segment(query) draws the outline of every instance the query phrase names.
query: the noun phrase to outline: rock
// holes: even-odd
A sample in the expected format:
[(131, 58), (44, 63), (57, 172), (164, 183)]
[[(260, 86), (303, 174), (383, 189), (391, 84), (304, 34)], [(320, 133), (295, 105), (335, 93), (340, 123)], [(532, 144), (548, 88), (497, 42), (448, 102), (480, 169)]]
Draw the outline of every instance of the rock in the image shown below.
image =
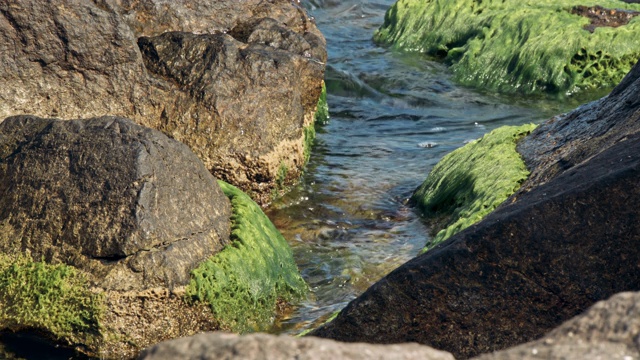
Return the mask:
[[(154, 128), (190, 146), (214, 175), (241, 187), (263, 205), (278, 188), (295, 181), (305, 163), (305, 153), (322, 85), (326, 55), (324, 38), (299, 6), (289, 0), (263, 1), (198, 1), (186, 3), (165, 0), (123, 1), (110, 0), (98, 1), (43, 2), (32, 0), (12, 0), (0, 4), (0, 51), (7, 56), (0, 66), (0, 78), (5, 85), (0, 90), (0, 118), (23, 114), (69, 119), (111, 115), (129, 118), (140, 124)], [(190, 61), (176, 61), (181, 55)]]
[(543, 359), (640, 359), (640, 293), (627, 292), (618, 294), (605, 301), (598, 302), (584, 313), (568, 321), (536, 341), (531, 342), (498, 352), (479, 356), (477, 360)]
[(203, 333), (191, 337), (167, 341), (153, 346), (143, 351), (138, 359), (143, 360), (186, 359), (224, 359), (231, 358), (239, 360), (262, 359), (272, 359), (276, 360), (293, 359), (305, 360), (318, 359), (347, 359), (351, 360), (362, 359), (419, 359), (424, 360), (449, 359), (453, 360), (453, 356), (447, 353), (416, 344), (390, 345), (386, 346), (365, 344), (347, 344), (313, 337), (295, 338), (284, 335), (278, 336), (263, 334), (240, 335), (221, 333)]
[(85, 120), (44, 119), (32, 116), (15, 116), (0, 123), (0, 271), (0, 328), (15, 331), (37, 329), (60, 344), (72, 346), (89, 355), (110, 358), (132, 358), (144, 347), (164, 340), (216, 329), (253, 330), (267, 327), (278, 307), (286, 307), (286, 302), (303, 296), (308, 290), (298, 271), (288, 244), (255, 202), (234, 186), (216, 180), (187, 146), (155, 130), (143, 127), (127, 119), (109, 116)]
[(188, 147), (157, 132), (122, 118), (111, 117), (66, 121), (25, 116), (10, 117), (0, 124), (0, 222), (2, 226), (0, 249), (6, 254), (26, 252), (36, 259), (42, 258), (50, 263), (65, 263), (91, 273), (97, 286), (112, 290), (142, 290), (158, 287), (174, 288), (189, 283), (191, 270), (221, 249), (229, 240), (230, 203), (212, 176)]
[(517, 150), (522, 156), (531, 171), (530, 177), (523, 185), (520, 192), (527, 191), (533, 187), (542, 184), (608, 149), (617, 143), (638, 132), (637, 119), (637, 113), (640, 106), (640, 99), (637, 94), (640, 90), (640, 66), (636, 65), (614, 90), (607, 96), (578, 108), (566, 114), (556, 116), (540, 126), (518, 144)]
[(640, 5), (616, 0), (599, 1), (598, 6), (579, 0), (521, 2), (516, 0), (494, 0), (478, 2), (473, 0), (440, 1), (398, 0), (386, 13), (384, 25), (375, 34), (375, 41), (406, 50), (422, 52), (442, 58), (450, 65), (455, 79), (462, 84), (509, 93), (536, 93), (547, 92), (563, 95), (583, 91), (614, 87), (633, 66), (640, 56), (640, 44), (635, 40), (640, 24), (635, 18), (640, 12)]
[[(17, 115), (0, 123), (0, 244), (1, 254), (7, 256), (75, 267), (88, 285), (104, 295), (97, 305), (88, 308), (76, 307), (67, 311), (69, 317), (96, 319), (101, 326), (90, 333), (99, 332), (105, 340), (86, 344), (85, 352), (118, 357), (135, 354), (130, 345), (142, 346), (174, 336), (182, 336), (216, 328), (215, 318), (198, 306), (187, 307), (178, 292), (190, 282), (192, 270), (218, 252), (229, 242), (230, 203), (212, 176), (186, 145), (168, 138), (158, 131), (142, 127), (125, 118), (111, 117), (66, 121)], [(20, 285), (35, 292), (42, 284), (66, 278), (70, 270), (51, 268), (43, 265), (31, 287), (28, 280), (17, 280)], [(17, 330), (32, 327), (48, 330), (47, 322), (18, 315), (14, 321), (2, 320), (2, 327)], [(8, 279), (31, 278), (38, 267), (28, 260), (21, 271), (8, 272)], [(89, 332), (85, 328), (65, 325), (62, 340), (72, 343), (78, 332)], [(18, 304), (35, 294), (27, 293), (9, 302)], [(2, 297), (14, 293), (13, 287), (1, 287)], [(45, 306), (52, 311), (56, 309), (56, 297)], [(41, 292), (45, 294), (54, 293), (45, 286)], [(54, 290), (60, 286), (71, 289), (70, 285), (52, 285)], [(96, 303), (92, 300), (78, 303)]]
[[(522, 189), (480, 222), (458, 233), (433, 249), (401, 266), (353, 301), (330, 323), (316, 330), (312, 335), (339, 340), (379, 343), (418, 342), (453, 353), (455, 357), (466, 358), (536, 339), (568, 319), (582, 312), (595, 302), (621, 292), (640, 288), (639, 257), (640, 214), (634, 205), (640, 201), (640, 135), (637, 117), (640, 104), (638, 93), (640, 65), (637, 66), (607, 98), (542, 125), (521, 143), (524, 149), (532, 143), (534, 151), (526, 150), (523, 157), (533, 173)], [(558, 131), (562, 140), (556, 145)], [(544, 154), (536, 159), (535, 153)]]

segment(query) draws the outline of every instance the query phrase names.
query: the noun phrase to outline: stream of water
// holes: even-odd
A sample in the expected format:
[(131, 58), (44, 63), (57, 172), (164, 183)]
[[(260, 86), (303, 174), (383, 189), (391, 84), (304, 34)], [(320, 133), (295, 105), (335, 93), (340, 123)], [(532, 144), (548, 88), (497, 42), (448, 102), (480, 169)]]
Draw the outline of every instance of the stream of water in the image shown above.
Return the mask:
[(355, 0), (312, 0), (304, 3), (326, 38), (329, 58), (327, 66), (326, 81), (331, 118), (328, 124), (318, 127), (316, 143), (305, 175), (298, 186), (271, 206), (267, 213), (292, 246), (296, 261), (311, 290), (309, 298), (296, 305), (294, 311), (277, 320), (271, 332), (294, 334), (308, 328), (317, 326), (390, 271), (415, 256), (428, 240), (428, 229), (417, 213), (405, 205), (405, 201), (437, 162), (447, 153), (499, 126), (538, 123), (551, 116), (576, 107), (584, 99), (523, 99), (512, 96), (500, 96), (458, 86), (452, 82), (446, 66), (419, 55), (395, 52), (375, 45), (372, 41), (373, 32), (382, 24), (385, 12), (394, 0), (359, 1)]

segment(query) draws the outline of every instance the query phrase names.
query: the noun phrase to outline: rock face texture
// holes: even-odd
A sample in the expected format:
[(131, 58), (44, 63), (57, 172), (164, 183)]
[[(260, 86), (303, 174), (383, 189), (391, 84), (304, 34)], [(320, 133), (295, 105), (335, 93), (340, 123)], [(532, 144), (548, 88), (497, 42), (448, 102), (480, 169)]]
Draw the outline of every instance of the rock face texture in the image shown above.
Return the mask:
[(173, 288), (189, 283), (191, 270), (221, 249), (229, 240), (230, 203), (212, 176), (188, 147), (156, 131), (143, 127), (123, 118), (111, 117), (65, 121), (17, 115), (0, 123), (0, 219), (2, 226), (0, 248), (3, 253), (27, 252), (35, 259), (43, 258), (50, 263), (62, 262), (94, 274), (96, 285), (109, 290), (142, 290), (157, 287)]
[(140, 124), (154, 128), (190, 146), (213, 174), (250, 192), (258, 202), (266, 203), (278, 182), (287, 183), (297, 178), (304, 163), (305, 128), (312, 126), (317, 102), (321, 92), (326, 56), (323, 37), (301, 8), (289, 0), (268, 1), (198, 1), (189, 3), (159, 0), (129, 1), (59, 1), (13, 0), (0, 3), (0, 53), (5, 54), (0, 70), (0, 78), (4, 85), (0, 91), (0, 118), (23, 114), (70, 119), (109, 115), (127, 117)]
[(502, 351), (478, 357), (478, 360), (561, 359), (640, 359), (640, 293), (627, 292), (618, 294), (605, 301), (598, 302), (586, 312), (566, 322), (543, 337), (535, 341)]
[(366, 344), (346, 344), (328, 340), (309, 337), (305, 338), (299, 338), (261, 334), (240, 335), (221, 333), (205, 333), (186, 338), (167, 341), (153, 346), (140, 353), (139, 360), (199, 359), (203, 360), (224, 359), (250, 360), (259, 359), (272, 359), (277, 360), (294, 359), (303, 360), (324, 359), (328, 360), (343, 359), (355, 360), (359, 359), (402, 360), (418, 359), (425, 360), (453, 360), (453, 356), (447, 353), (416, 344), (407, 344), (386, 346)]
[[(522, 145), (524, 158), (533, 173), (522, 189), (481, 222), (464, 230), (440, 245), (395, 270), (348, 305), (334, 321), (316, 330), (312, 335), (340, 340), (391, 343), (414, 341), (452, 352), (457, 358), (466, 358), (533, 340), (586, 309), (595, 302), (622, 291), (640, 289), (640, 273), (637, 268), (640, 254), (640, 214), (635, 206), (640, 200), (640, 135), (639, 128), (640, 103), (637, 90), (640, 85), (640, 66), (636, 67), (607, 98), (542, 125)], [(557, 133), (562, 141), (554, 138)]]

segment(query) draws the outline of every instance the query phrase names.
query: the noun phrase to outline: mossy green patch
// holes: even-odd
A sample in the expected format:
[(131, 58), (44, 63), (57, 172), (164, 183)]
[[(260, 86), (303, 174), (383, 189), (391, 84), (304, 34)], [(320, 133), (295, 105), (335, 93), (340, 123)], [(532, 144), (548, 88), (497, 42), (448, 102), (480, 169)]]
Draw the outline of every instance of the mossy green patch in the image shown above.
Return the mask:
[(313, 145), (316, 135), (315, 128), (314, 124), (311, 124), (303, 129), (304, 133), (304, 156), (305, 164), (309, 161)]
[(506, 126), (496, 129), (479, 139), (469, 143), (445, 156), (432, 170), (425, 181), (413, 194), (412, 200), (425, 215), (444, 225), (434, 238), (424, 247), (426, 251), (458, 232), (477, 222), (493, 210), (517, 190), (530, 173), (516, 150), (517, 141), (528, 134), (536, 127), (532, 123), (518, 127)]
[(640, 58), (640, 17), (633, 18), (628, 24), (618, 27), (598, 27), (592, 34), (583, 27), (591, 22), (588, 18), (570, 13), (573, 7), (579, 5), (591, 6), (598, 5), (606, 8), (617, 9), (640, 10), (640, 4), (630, 4), (614, 0), (398, 0), (386, 13), (384, 25), (375, 33), (375, 40), (404, 50), (421, 52), (445, 58), (450, 64), (456, 80), (463, 84), (504, 92), (534, 93), (538, 92), (561, 93), (572, 93), (581, 90), (615, 86)]
[(293, 259), (291, 249), (286, 241), (256, 203), (240, 190), (220, 180), (219, 185), (231, 201), (233, 210), (231, 236), (231, 243), (220, 252), (203, 263), (196, 269), (192, 271), (192, 279), (187, 289), (187, 296), (191, 299), (208, 303), (222, 326), (237, 332), (247, 332), (265, 329), (271, 322), (276, 310), (276, 306), (279, 301), (289, 301), (304, 296), (307, 290), (306, 284), (302, 278)]
[(327, 101), (326, 87), (323, 81), (321, 94), (319, 98), (314, 117), (314, 123), (307, 126), (303, 129), (304, 133), (304, 157), (306, 164), (309, 160), (316, 135), (315, 125), (324, 125), (328, 123), (329, 117), (329, 111)]
[(323, 80), (321, 94), (317, 106), (315, 116), (315, 121), (317, 124), (324, 125), (329, 122), (329, 109), (327, 101), (327, 92), (325, 84)]
[(51, 334), (59, 340), (63, 340), (71, 344), (90, 344), (100, 341), (100, 325), (99, 320), (104, 311), (102, 296), (90, 291), (86, 280), (82, 273), (70, 266), (62, 264), (53, 265), (42, 262), (35, 262), (24, 256), (12, 257), (0, 254), (0, 327), (14, 331), (24, 329), (37, 329)]

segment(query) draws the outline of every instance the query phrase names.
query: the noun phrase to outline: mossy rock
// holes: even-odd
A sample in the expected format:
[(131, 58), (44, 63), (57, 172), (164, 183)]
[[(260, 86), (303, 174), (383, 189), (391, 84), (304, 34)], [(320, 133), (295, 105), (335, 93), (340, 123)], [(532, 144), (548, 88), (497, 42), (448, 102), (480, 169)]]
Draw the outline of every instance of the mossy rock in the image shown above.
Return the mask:
[(307, 287), (296, 266), (289, 245), (256, 203), (239, 189), (220, 180), (221, 189), (230, 198), (233, 210), (231, 236), (232, 243), (191, 272), (193, 277), (187, 289), (187, 295), (194, 300), (208, 303), (212, 311), (223, 327), (236, 332), (248, 332), (264, 329), (271, 323), (278, 304), (300, 298), (306, 294)]
[[(483, 1), (467, 0), (398, 0), (386, 13), (384, 25), (375, 33), (375, 41), (401, 49), (421, 52), (443, 58), (450, 64), (455, 78), (460, 83), (508, 93), (573, 93), (583, 90), (614, 87), (640, 58), (640, 20), (630, 12), (640, 11), (640, 4), (629, 4), (615, 0), (487, 0)], [(593, 7), (597, 5), (610, 9), (619, 9), (607, 12), (613, 14), (628, 11), (624, 17), (632, 18), (627, 24), (617, 27), (595, 27), (589, 18), (574, 13), (579, 6)]]
[(26, 256), (11, 256), (0, 254), (0, 328), (18, 331), (25, 329), (36, 330), (65, 345), (73, 346), (79, 344), (90, 347), (97, 345), (101, 340), (100, 319), (104, 309), (102, 296), (89, 290), (88, 282), (83, 273), (70, 266), (62, 264), (52, 265), (45, 262), (31, 260)]
[(427, 251), (456, 233), (479, 221), (493, 210), (515, 192), (529, 175), (527, 168), (516, 149), (516, 144), (519, 139), (527, 135), (536, 127), (532, 124), (517, 126), (506, 126), (496, 129), (479, 139), (469, 143), (445, 156), (432, 170), (425, 181), (413, 194), (412, 201), (428, 218), (432, 219), (435, 226), (440, 228), (436, 235), (427, 245), (423, 251)]

